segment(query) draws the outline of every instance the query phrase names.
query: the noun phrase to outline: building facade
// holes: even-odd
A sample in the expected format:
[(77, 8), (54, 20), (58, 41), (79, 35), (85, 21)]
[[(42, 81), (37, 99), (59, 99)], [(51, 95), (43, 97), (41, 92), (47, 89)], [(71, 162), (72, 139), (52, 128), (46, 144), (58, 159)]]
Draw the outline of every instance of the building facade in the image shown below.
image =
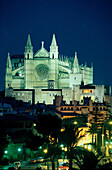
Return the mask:
[(19, 100), (22, 100), (26, 102), (35, 103), (39, 102), (49, 104), (53, 104), (53, 100), (55, 99), (55, 95), (63, 95), (64, 100), (68, 103), (69, 102), (75, 100), (79, 100), (77, 101), (83, 102), (83, 99), (84, 95), (88, 96), (88, 95), (92, 97), (92, 100), (96, 100), (97, 95), (100, 95), (97, 93), (99, 93), (97, 89), (100, 88), (101, 90), (101, 97), (99, 97), (100, 102), (102, 102), (104, 97), (104, 87), (95, 86), (94, 90), (92, 86), (90, 90), (90, 93), (83, 89), (83, 92), (80, 88), (82, 84), (85, 86), (89, 84), (93, 84), (93, 66), (91, 63), (91, 67), (87, 67), (87, 64), (83, 65), (83, 64), (79, 65), (77, 54), (77, 52), (75, 52), (75, 57), (66, 57), (62, 55), (60, 55), (57, 44), (55, 34), (53, 34), (53, 35), (49, 51), (46, 50), (44, 46), (44, 42), (42, 40), (42, 45), (40, 49), (34, 54), (32, 45), (30, 35), (28, 35), (27, 43), (26, 43), (24, 55), (16, 55), (10, 56), (9, 52), (8, 55), (6, 67), (5, 82), (5, 96), (10, 96), (14, 97)]

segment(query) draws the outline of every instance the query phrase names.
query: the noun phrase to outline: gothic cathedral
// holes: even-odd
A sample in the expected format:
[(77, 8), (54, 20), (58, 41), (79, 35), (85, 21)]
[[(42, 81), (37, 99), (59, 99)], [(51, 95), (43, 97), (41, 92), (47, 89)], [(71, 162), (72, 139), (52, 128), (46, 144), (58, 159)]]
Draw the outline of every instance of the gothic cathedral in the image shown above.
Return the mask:
[(59, 54), (58, 47), (56, 40), (55, 34), (53, 34), (53, 36), (50, 47), (50, 51), (49, 52), (45, 49), (43, 41), (42, 44), (41, 49), (40, 49), (34, 54), (32, 45), (30, 35), (28, 35), (27, 43), (26, 43), (24, 55), (15, 55), (10, 57), (9, 53), (8, 56), (6, 67), (5, 84), (5, 89), (11, 87), (14, 89), (35, 89), (39, 88), (44, 89), (56, 89), (69, 88), (69, 87), (73, 88), (73, 85), (80, 85), (83, 81), (84, 85), (93, 83), (93, 68), (92, 64), (91, 67), (87, 67), (86, 62), (84, 66), (79, 64), (77, 56), (77, 52), (75, 52), (75, 56), (74, 58), (66, 57), (62, 55)]

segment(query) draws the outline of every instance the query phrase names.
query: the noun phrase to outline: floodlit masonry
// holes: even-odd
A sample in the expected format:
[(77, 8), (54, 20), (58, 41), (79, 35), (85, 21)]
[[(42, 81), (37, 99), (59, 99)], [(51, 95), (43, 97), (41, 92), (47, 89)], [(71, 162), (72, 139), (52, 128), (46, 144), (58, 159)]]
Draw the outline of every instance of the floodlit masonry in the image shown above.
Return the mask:
[[(42, 40), (42, 45), (40, 49), (34, 54), (33, 47), (31, 41), (30, 35), (28, 35), (27, 43), (26, 43), (24, 55), (12, 55), (12, 56), (8, 53), (6, 68), (5, 81), (5, 97), (14, 97), (18, 100), (22, 100), (25, 102), (34, 103), (38, 102), (48, 104), (53, 104), (53, 100), (55, 99), (55, 95), (59, 96), (63, 95), (63, 99), (68, 103), (75, 100), (80, 101), (80, 103), (83, 103), (83, 97), (91, 97), (92, 101), (104, 102), (105, 91), (106, 89), (104, 85), (93, 85), (93, 64), (91, 64), (91, 67), (88, 67), (86, 62), (80, 65), (78, 61), (77, 51), (74, 57), (67, 57), (59, 53), (58, 46), (56, 40), (55, 34), (53, 34), (49, 52), (44, 48), (44, 43)], [(108, 93), (110, 96), (110, 90), (108, 86)]]

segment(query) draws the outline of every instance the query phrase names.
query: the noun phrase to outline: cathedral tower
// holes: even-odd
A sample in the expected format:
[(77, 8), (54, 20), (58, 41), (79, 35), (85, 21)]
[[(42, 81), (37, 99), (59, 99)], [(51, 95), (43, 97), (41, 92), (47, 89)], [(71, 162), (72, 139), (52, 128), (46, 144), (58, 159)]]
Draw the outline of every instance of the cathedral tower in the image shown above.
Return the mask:
[(58, 47), (56, 41), (55, 34), (53, 34), (53, 36), (50, 48), (50, 58), (53, 59), (58, 59)]
[(58, 64), (58, 47), (56, 41), (55, 34), (53, 34), (53, 36), (50, 48), (50, 57), (51, 61), (50, 59), (51, 68), (49, 69), (51, 69), (49, 77), (50, 82), (49, 80), (50, 83), (51, 81), (53, 85), (52, 86), (52, 87), (57, 88), (59, 87), (58, 78), (59, 73)]
[(73, 66), (73, 73), (79, 73), (79, 65), (77, 56), (77, 52), (75, 52), (75, 56)]
[(25, 83), (25, 89), (32, 89), (33, 87), (33, 47), (31, 41), (30, 35), (28, 33), (28, 36), (27, 43), (25, 47), (25, 51), (24, 56), (25, 54), (24, 61), (24, 66), (25, 80), (24, 79)]
[(11, 62), (10, 55), (8, 52), (8, 56), (6, 66), (5, 80), (5, 89), (7, 89), (13, 85), (11, 85), (12, 81), (12, 67)]
[(31, 41), (30, 34), (28, 34), (27, 45), (26, 43), (25, 50), (25, 54), (24, 52), (25, 56), (25, 59), (33, 59), (33, 47)]

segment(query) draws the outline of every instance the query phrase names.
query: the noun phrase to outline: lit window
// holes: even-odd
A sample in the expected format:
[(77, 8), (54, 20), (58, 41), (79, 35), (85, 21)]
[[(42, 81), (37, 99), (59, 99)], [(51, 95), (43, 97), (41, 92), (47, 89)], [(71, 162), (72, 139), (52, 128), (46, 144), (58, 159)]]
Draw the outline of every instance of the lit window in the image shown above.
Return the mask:
[(20, 96), (20, 93), (18, 93), (18, 96)]
[(91, 93), (94, 91), (90, 90), (90, 94)]

